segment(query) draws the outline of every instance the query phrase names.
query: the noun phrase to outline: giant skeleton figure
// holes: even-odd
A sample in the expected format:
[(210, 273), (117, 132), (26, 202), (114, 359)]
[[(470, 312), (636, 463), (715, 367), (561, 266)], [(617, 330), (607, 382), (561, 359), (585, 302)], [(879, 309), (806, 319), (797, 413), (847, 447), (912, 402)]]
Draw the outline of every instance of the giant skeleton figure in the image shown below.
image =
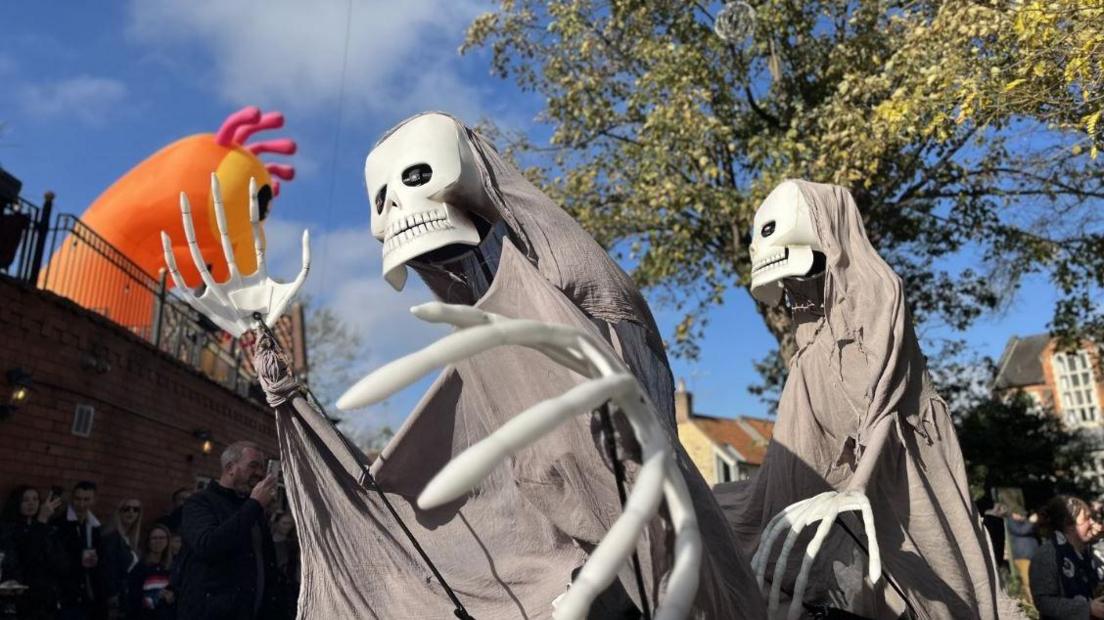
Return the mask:
[[(300, 617), (442, 618), (462, 614), (380, 502), (387, 497), (469, 613), (480, 620), (534, 618), (598, 618), (633, 617), (633, 608), (651, 604), (659, 617), (760, 618), (765, 611), (761, 595), (712, 494), (677, 443), (670, 370), (651, 313), (630, 279), (568, 215), (530, 184), (480, 136), (445, 114), (426, 114), (412, 118), (387, 133), (366, 160), (366, 184), (373, 207), (372, 232), (383, 244), (385, 279), (400, 289), (410, 266), (443, 302), (414, 309), (421, 319), (455, 324), (461, 330), (364, 378), (338, 401), (349, 409), (382, 399), (435, 366), (448, 364), (365, 476), (366, 461), (305, 398), (268, 340), (262, 341), (256, 363), (275, 415), (292, 509), (300, 528), (303, 565)], [(244, 277), (232, 268), (230, 281), (217, 285), (203, 272), (208, 291), (192, 302), (230, 330), (240, 332), (286, 302), (297, 286), (275, 283), (264, 270), (262, 238), (257, 230), (258, 273)], [(622, 512), (605, 440), (617, 438), (632, 491)], [(610, 400), (617, 431), (607, 434), (594, 410)], [(645, 602), (628, 557), (639, 556)], [(166, 255), (173, 278), (179, 277), (170, 253)], [(304, 237), (304, 275), (309, 261)], [(367, 492), (374, 483), (386, 494)], [(203, 256), (193, 256), (202, 273)]]
[[(946, 404), (933, 390), (904, 299), (901, 281), (870, 245), (853, 198), (843, 187), (787, 180), (771, 193), (755, 215), (751, 250), (753, 295), (763, 303), (775, 304), (785, 295), (792, 311), (797, 346), (781, 396), (772, 444), (754, 480), (718, 486), (716, 491), (744, 552), (751, 555), (759, 584), (768, 591), (772, 618), (784, 597), (791, 600), (788, 617), (794, 618), (814, 605), (844, 609), (867, 617), (976, 618), (1013, 617), (1020, 615), (999, 588), (991, 547), (970, 497), (963, 460)], [(789, 557), (799, 539), (808, 546), (802, 562)]]

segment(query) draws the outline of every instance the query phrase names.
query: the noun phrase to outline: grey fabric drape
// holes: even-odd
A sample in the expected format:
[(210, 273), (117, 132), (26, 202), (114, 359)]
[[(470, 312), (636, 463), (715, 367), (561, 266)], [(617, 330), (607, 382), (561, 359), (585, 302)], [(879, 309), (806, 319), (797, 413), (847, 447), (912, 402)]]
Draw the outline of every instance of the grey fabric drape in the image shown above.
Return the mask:
[[(833, 528), (814, 569), (806, 601), (826, 603), (870, 617), (896, 618), (907, 605), (921, 618), (986, 618), (1019, 616), (1013, 604), (1000, 592), (990, 545), (969, 493), (964, 463), (947, 407), (933, 389), (903, 295), (901, 281), (869, 243), (853, 198), (841, 187), (799, 181), (828, 263), (824, 274), (816, 278), (791, 279), (784, 284), (793, 304), (798, 350), (789, 365), (789, 375), (781, 395), (773, 439), (762, 467), (752, 481), (719, 485), (716, 491), (745, 554), (753, 554), (766, 523), (786, 506), (828, 490), (845, 490), (864, 452), (869, 434), (878, 422), (890, 416), (895, 427), (878, 459), (867, 493), (871, 501), (885, 573), (903, 589), (908, 605), (883, 580), (884, 598), (863, 585), (868, 557), (841, 527)], [(793, 554), (782, 590), (791, 591), (803, 554)], [(841, 520), (860, 538), (864, 528), (852, 512)], [(772, 576), (777, 544), (767, 575)]]
[[(604, 451), (597, 416), (585, 412), (498, 467), (477, 490), (452, 505), (424, 512), (413, 504), (418, 493), (450, 458), (503, 425), (512, 416), (581, 382), (582, 378), (530, 350), (506, 346), (445, 368), (372, 467), (374, 476), (472, 614), (480, 620), (551, 617), (551, 605), (620, 512), (612, 466)], [(709, 489), (678, 444), (673, 415), (673, 384), (662, 343), (648, 307), (628, 277), (577, 223), (528, 182), (481, 137), (464, 128), (476, 148), (490, 205), (479, 206), (497, 232), (452, 275), (430, 265), (412, 265), (443, 302), (468, 303), (503, 315), (576, 325), (604, 338), (643, 383), (669, 435), (692, 494), (705, 544), (695, 616), (716, 619), (764, 617), (764, 608), (750, 571)], [(299, 617), (449, 618), (453, 607), (376, 498), (357, 484), (364, 457), (345, 445), (326, 421), (287, 385), (285, 366), (272, 360), (273, 351), (259, 346), (257, 367), (270, 375), (263, 382), (271, 389), (292, 510), (300, 527), (303, 573)], [(649, 601), (662, 600), (663, 578), (670, 565), (673, 539), (666, 518), (659, 516), (638, 546)], [(619, 582), (592, 609), (592, 618), (613, 618), (638, 591), (630, 568), (626, 565)], [(638, 453), (621, 415), (617, 415), (620, 444), (629, 454), (627, 469), (630, 483), (637, 471)], [(489, 287), (482, 281), (480, 261), (497, 268)]]

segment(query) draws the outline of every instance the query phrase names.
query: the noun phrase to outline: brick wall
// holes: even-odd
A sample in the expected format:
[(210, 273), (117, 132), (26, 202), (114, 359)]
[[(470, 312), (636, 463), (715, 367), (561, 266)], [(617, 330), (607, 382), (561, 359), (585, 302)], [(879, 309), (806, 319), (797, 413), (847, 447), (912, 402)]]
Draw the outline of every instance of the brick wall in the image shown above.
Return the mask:
[[(167, 511), (173, 489), (194, 486), (197, 476), (219, 477), (218, 456), (225, 445), (244, 438), (256, 441), (272, 454), (276, 454), (275, 425), (270, 410), (210, 381), (195, 370), (161, 352), (123, 328), (60, 297), (0, 276), (0, 397), (5, 403), (11, 389), (4, 376), (9, 369), (21, 368), (31, 373), (34, 384), (31, 399), (6, 420), (0, 420), (0, 499), (18, 484), (30, 484), (42, 489), (61, 484), (67, 491), (80, 479), (95, 480), (100, 490), (95, 513), (104, 520), (123, 498), (136, 497), (145, 503), (145, 524)], [(93, 429), (88, 438), (71, 434), (77, 404), (89, 404), (95, 409)], [(193, 433), (201, 428), (213, 434), (214, 449), (206, 456)]]

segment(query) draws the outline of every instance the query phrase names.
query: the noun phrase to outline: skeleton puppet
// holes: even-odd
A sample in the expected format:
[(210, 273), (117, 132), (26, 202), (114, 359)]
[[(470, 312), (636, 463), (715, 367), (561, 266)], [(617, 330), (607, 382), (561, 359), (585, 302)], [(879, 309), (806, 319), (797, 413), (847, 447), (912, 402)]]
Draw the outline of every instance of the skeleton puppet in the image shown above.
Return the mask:
[[(755, 552), (752, 563), (760, 585), (768, 591), (772, 617), (783, 595), (792, 599), (788, 617), (799, 617), (803, 604), (840, 608), (869, 617), (897, 617), (906, 611), (921, 618), (993, 618), (1019, 615), (999, 589), (992, 552), (970, 497), (962, 456), (945, 403), (933, 390), (904, 299), (900, 280), (870, 245), (852, 196), (842, 187), (787, 180), (771, 193), (755, 215), (752, 248), (752, 293), (760, 302), (776, 304), (785, 293), (792, 309), (798, 351), (790, 361), (789, 375), (780, 398), (772, 445), (754, 481), (719, 486), (716, 491), (745, 553)], [(803, 562), (789, 556), (798, 539), (809, 547)], [(811, 542), (804, 527), (818, 524)]]
[[(490, 144), (449, 116), (428, 113), (408, 120), (386, 134), (366, 160), (366, 182), (373, 210), (372, 232), (383, 243), (385, 279), (400, 289), (409, 265), (442, 301), (475, 307), (437, 306), (419, 309), (419, 316), (467, 328), (362, 380), (338, 402), (347, 408), (377, 400), (435, 364), (449, 363), (371, 469), (374, 477), (469, 612), (478, 619), (550, 618), (558, 598), (557, 618), (582, 617), (592, 597), (591, 618), (615, 617), (642, 602), (626, 555), (638, 550), (646, 598), (662, 617), (680, 617), (690, 610), (709, 618), (762, 617), (763, 601), (708, 489), (676, 442), (671, 374), (650, 311), (629, 278), (575, 222), (499, 157)], [(293, 511), (301, 527), (304, 569), (299, 612), (306, 617), (446, 617), (454, 606), (376, 499), (360, 486), (362, 460), (299, 395), (277, 358), (262, 353), (257, 364), (276, 412)], [(623, 516), (594, 406), (603, 399), (587, 376), (615, 382), (632, 376), (632, 389), (607, 392), (627, 415), (641, 446), (621, 423), (622, 451), (630, 451), (628, 479), (635, 482)], [(669, 512), (653, 520), (660, 487)], [(687, 552), (702, 554), (700, 568), (688, 569)], [(456, 456), (464, 463), (430, 482)], [(705, 548), (693, 549), (695, 524)], [(522, 345), (486, 351), (489, 343)], [(564, 595), (574, 572), (576, 584)]]

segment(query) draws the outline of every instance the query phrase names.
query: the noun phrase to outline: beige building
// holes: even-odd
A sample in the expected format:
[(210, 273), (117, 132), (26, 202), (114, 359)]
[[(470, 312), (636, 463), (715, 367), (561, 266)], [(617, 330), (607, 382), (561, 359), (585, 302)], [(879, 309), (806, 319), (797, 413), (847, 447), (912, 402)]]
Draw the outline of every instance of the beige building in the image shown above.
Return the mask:
[(773, 432), (773, 421), (748, 417), (722, 418), (696, 413), (692, 405), (692, 394), (685, 389), (684, 383), (680, 381), (675, 397), (679, 438), (690, 457), (708, 483), (714, 485), (719, 483), (747, 479), (762, 463)]

